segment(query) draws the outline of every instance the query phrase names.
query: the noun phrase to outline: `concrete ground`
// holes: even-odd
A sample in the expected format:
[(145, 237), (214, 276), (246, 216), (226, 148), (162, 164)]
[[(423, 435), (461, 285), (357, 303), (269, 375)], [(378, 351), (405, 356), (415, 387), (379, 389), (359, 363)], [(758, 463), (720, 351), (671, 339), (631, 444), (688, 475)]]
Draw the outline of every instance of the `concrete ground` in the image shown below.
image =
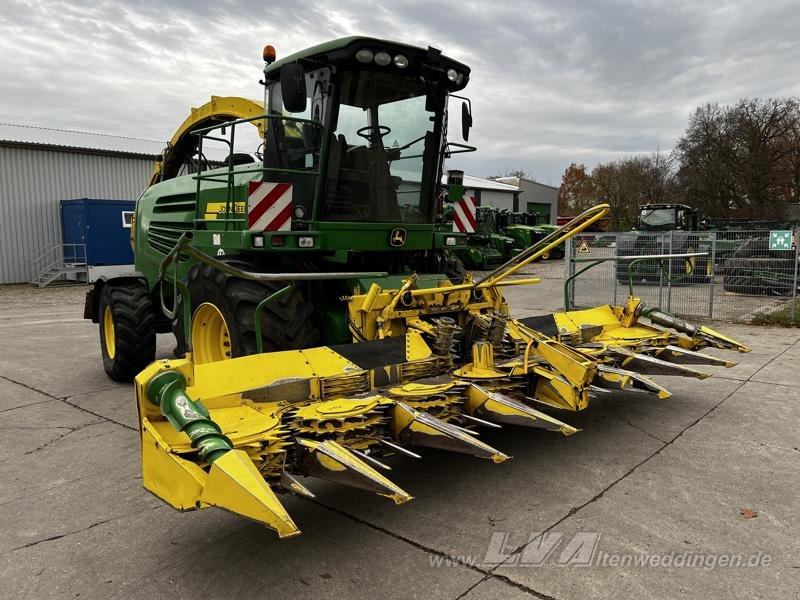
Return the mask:
[[(797, 598), (800, 587), (800, 379), (800, 331), (719, 324), (718, 328), (752, 347), (735, 369), (714, 369), (716, 377), (704, 381), (660, 378), (676, 395), (664, 401), (631, 394), (605, 395), (583, 413), (562, 417), (583, 430), (572, 437), (508, 427), (481, 437), (516, 458), (499, 466), (464, 456), (425, 450), (422, 461), (395, 460), (392, 478), (416, 498), (399, 508), (380, 497), (323, 483), (314, 487), (319, 501), (285, 497), (285, 504), (304, 534), (281, 543), (267, 528), (215, 509), (179, 514), (144, 491), (141, 485), (137, 424), (132, 387), (111, 382), (102, 371), (96, 326), (82, 320), (82, 288), (43, 289), (9, 285), (1, 289), (0, 340), (0, 597), (17, 598), (465, 598)], [(546, 281), (538, 287), (510, 288), (507, 294), (518, 317), (560, 307), (560, 283), (555, 272), (542, 267)], [(171, 336), (159, 336), (159, 355), (170, 355)]]

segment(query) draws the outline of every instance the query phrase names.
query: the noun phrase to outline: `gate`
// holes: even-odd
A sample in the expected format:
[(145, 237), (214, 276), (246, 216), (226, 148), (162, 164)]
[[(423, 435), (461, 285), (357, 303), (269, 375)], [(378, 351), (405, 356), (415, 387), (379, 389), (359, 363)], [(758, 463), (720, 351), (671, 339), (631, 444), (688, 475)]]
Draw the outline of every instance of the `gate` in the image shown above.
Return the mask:
[[(681, 316), (706, 318), (745, 323), (795, 323), (800, 317), (797, 307), (798, 281), (798, 249), (791, 232), (771, 232), (764, 230), (711, 232), (617, 233), (581, 233), (565, 243), (565, 303), (576, 309), (601, 304), (624, 304), (630, 291), (650, 305)], [(669, 258), (638, 258), (652, 255), (673, 255)]]

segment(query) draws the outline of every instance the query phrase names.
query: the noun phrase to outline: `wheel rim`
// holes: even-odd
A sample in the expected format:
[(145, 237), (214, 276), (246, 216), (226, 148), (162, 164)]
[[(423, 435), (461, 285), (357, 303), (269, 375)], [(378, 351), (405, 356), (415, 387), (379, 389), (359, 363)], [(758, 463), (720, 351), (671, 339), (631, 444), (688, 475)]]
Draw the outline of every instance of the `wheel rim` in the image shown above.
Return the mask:
[[(696, 263), (696, 257), (690, 257), (685, 262), (685, 269), (686, 275), (694, 274), (694, 270)], [(690, 254), (694, 253), (694, 248), (688, 248), (686, 253)]]
[(225, 318), (215, 305), (208, 303), (202, 303), (192, 317), (191, 329), (192, 351), (196, 363), (204, 363), (215, 362), (231, 358), (230, 333)]
[(110, 306), (105, 306), (103, 314), (103, 335), (106, 352), (109, 358), (113, 360), (115, 356), (115, 352), (116, 348), (115, 343), (115, 333), (112, 310)]
[(549, 260), (550, 256), (549, 250), (548, 252), (543, 253), (541, 257), (542, 260)]

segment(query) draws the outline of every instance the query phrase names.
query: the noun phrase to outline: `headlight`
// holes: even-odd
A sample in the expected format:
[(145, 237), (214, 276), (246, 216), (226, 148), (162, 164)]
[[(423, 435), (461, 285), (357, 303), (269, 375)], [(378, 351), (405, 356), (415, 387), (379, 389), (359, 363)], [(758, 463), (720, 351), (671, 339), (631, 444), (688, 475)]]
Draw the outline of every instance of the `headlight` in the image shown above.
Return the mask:
[(380, 66), (386, 66), (390, 64), (392, 60), (391, 56), (386, 52), (380, 52), (374, 55), (374, 59), (375, 63)]
[(298, 219), (303, 219), (306, 213), (304, 207), (298, 205), (294, 207), (293, 213), (295, 218)]
[(403, 55), (396, 55), (394, 58), (394, 63), (398, 68), (403, 69), (407, 67), (408, 65), (408, 58)]
[(451, 68), (447, 72), (447, 76), (450, 81), (454, 83), (457, 81), (458, 75), (457, 71), (456, 70)]
[(456, 237), (450, 236), (449, 236), (445, 238), (445, 245), (448, 246), (455, 246), (457, 242)]
[(298, 247), (305, 248), (312, 248), (314, 245), (314, 238), (310, 236), (302, 236), (298, 238)]
[(263, 248), (264, 246), (265, 239), (263, 234), (256, 234), (251, 237), (253, 247), (258, 248)]
[(355, 57), (358, 62), (365, 63), (369, 63), (373, 60), (373, 56), (374, 56), (372, 51), (368, 49), (362, 49), (356, 52)]

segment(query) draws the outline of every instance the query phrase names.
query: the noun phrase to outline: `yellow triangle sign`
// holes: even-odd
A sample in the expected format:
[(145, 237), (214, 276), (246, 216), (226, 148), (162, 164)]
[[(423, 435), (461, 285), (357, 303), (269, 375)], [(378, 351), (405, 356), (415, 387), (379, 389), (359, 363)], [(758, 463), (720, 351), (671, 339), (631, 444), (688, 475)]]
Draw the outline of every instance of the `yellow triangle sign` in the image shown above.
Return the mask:
[(580, 243), (580, 244), (577, 251), (579, 253), (591, 253), (591, 251), (587, 241), (585, 240)]

